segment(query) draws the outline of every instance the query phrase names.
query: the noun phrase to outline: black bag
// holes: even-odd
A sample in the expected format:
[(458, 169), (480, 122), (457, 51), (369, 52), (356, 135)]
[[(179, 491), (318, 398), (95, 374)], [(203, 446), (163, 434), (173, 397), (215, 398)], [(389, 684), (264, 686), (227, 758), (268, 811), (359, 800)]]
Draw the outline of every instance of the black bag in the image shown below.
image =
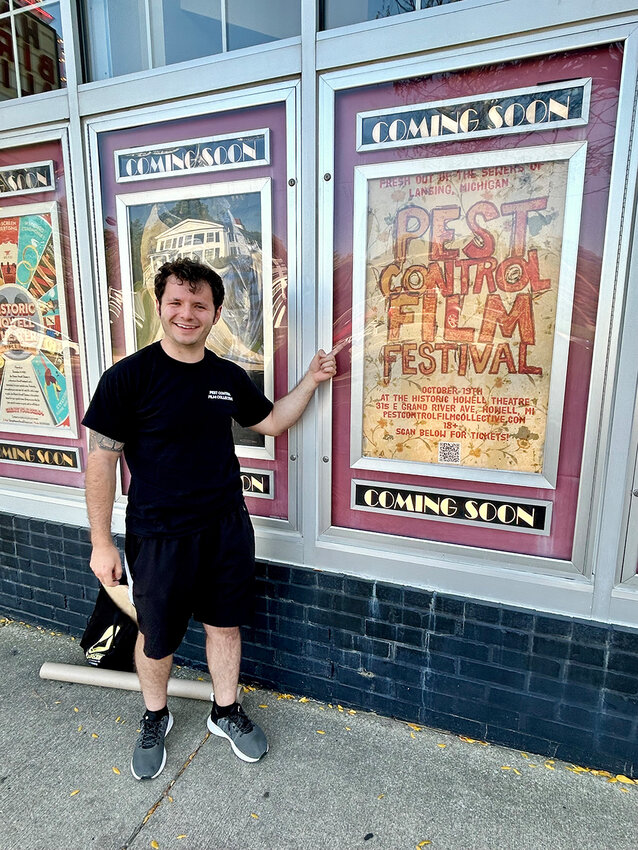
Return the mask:
[(115, 604), (103, 587), (100, 587), (94, 610), (89, 619), (80, 643), (89, 664), (96, 667), (130, 672), (134, 670), (134, 649), (138, 632), (136, 623)]

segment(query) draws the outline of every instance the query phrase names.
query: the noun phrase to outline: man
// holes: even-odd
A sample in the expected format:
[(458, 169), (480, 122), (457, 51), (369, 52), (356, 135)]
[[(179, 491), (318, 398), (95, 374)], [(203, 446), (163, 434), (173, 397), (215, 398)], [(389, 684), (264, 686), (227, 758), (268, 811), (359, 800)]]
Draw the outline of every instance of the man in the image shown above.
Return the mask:
[(110, 533), (118, 460), (123, 453), (131, 473), (126, 520), (126, 560), (140, 631), (134, 655), (146, 708), (130, 767), (136, 779), (156, 778), (166, 761), (164, 738), (174, 721), (167, 707), (167, 686), (173, 655), (182, 640), (191, 616), (205, 624), (207, 660), (214, 688), (214, 701), (207, 725), (211, 733), (228, 739), (235, 754), (244, 761), (257, 762), (269, 748), (263, 731), (249, 719), (236, 699), (241, 653), (240, 627), (250, 616), (254, 570), (254, 535), (241, 490), (240, 472), (231, 435), (231, 418), (263, 435), (280, 436), (300, 418), (318, 385), (336, 374), (335, 353), (317, 352), (299, 385), (273, 405), (236, 364), (218, 357), (204, 346), (209, 332), (221, 315), (224, 291), (221, 279), (214, 270), (185, 258), (162, 266), (155, 277), (156, 307), (164, 334), (163, 339), (118, 362), (104, 373), (82, 423), (91, 430), (86, 479), (86, 495), (92, 542), (91, 568), (102, 584), (113, 587), (123, 577), (120, 556)]

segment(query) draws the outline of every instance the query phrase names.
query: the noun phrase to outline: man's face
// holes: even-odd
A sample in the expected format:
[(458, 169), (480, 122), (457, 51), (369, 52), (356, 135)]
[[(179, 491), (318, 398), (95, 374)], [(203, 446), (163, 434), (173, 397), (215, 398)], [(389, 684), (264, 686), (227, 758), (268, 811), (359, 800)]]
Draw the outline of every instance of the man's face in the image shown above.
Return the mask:
[(216, 311), (210, 286), (205, 281), (201, 281), (194, 293), (191, 290), (188, 283), (183, 283), (172, 274), (167, 280), (165, 289), (161, 302), (156, 305), (164, 333), (164, 344), (168, 351), (174, 356), (204, 349), (206, 339), (212, 327), (218, 320), (221, 313), (221, 306)]

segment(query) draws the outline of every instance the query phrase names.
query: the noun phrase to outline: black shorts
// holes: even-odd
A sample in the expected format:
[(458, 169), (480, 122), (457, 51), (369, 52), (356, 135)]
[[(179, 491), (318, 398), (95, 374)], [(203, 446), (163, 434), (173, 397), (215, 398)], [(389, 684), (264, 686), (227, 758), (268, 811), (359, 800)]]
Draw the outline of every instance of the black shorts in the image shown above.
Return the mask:
[(242, 504), (239, 508), (221, 517), (210, 527), (202, 531), (175, 538), (149, 538), (127, 533), (125, 544), (126, 558), (133, 599), (137, 611), (139, 627), (145, 638), (145, 655), (159, 660), (175, 652), (182, 640), (191, 616), (202, 623), (219, 627), (238, 627), (251, 619), (254, 600), (254, 534), (247, 508)]

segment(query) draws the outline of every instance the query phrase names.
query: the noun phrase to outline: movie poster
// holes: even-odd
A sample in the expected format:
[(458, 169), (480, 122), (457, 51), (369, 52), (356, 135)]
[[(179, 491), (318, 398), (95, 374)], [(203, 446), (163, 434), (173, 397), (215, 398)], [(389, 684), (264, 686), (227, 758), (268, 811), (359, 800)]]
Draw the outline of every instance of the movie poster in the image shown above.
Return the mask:
[(0, 430), (54, 434), (75, 429), (70, 356), (78, 347), (68, 336), (55, 207), (51, 205), (35, 205), (0, 211)]
[[(271, 378), (272, 343), (270, 333), (266, 333), (265, 314), (272, 304), (271, 287), (272, 271), (268, 181), (260, 180), (139, 194), (118, 196), (120, 222), (125, 221), (128, 258), (121, 267), (130, 269), (130, 281), (123, 280), (123, 309), (133, 312), (126, 326), (135, 330), (130, 350), (136, 350), (161, 339), (162, 329), (155, 305), (154, 278), (161, 265), (181, 257), (188, 257), (208, 265), (220, 274), (224, 284), (225, 296), (221, 318), (211, 329), (206, 345), (219, 356), (232, 360), (246, 370), (258, 387), (268, 395), (272, 393)], [(264, 436), (235, 424), (233, 433), (237, 446), (264, 447)]]
[[(463, 157), (468, 167), (418, 171), (418, 164), (360, 170), (357, 200), (362, 223), (364, 203), (366, 233), (363, 310), (358, 311), (361, 336), (360, 382), (361, 442), (359, 457), (427, 464), (446, 464), (538, 474), (543, 473), (550, 407), (554, 420), (561, 411), (572, 300), (565, 278), (573, 277), (573, 256), (566, 262), (563, 251), (568, 189), (569, 157), (471, 166), (472, 157)], [(562, 350), (562, 367), (555, 354)]]

